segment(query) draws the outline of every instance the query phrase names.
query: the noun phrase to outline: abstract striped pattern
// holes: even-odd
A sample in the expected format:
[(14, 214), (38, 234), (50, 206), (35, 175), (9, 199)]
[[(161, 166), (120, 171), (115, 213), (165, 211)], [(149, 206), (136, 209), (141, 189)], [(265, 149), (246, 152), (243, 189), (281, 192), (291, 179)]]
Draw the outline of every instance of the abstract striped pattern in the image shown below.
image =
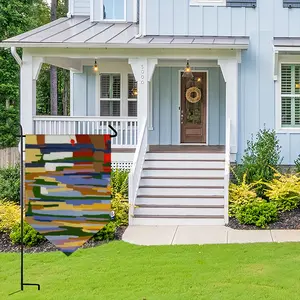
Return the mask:
[(26, 135), (25, 166), (26, 220), (32, 227), (43, 235), (59, 249), (67, 255), (72, 254), (110, 221), (111, 217), (111, 194), (110, 187), (111, 165), (111, 144), (110, 135)]

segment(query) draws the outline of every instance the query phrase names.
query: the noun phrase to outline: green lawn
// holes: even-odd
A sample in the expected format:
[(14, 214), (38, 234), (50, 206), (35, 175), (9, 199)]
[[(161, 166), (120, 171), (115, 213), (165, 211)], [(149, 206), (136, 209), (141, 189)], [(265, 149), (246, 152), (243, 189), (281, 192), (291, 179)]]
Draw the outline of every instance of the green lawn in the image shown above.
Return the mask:
[(197, 300), (207, 300), (214, 299), (218, 300), (269, 299), (300, 299), (300, 243), (276, 244), (218, 245), (192, 246), (164, 246), (146, 247), (130, 245), (123, 242), (113, 242), (102, 246), (78, 251), (69, 257), (59, 252), (52, 253), (30, 254), (25, 254), (25, 281), (41, 284), (41, 292), (34, 287), (25, 287), (25, 291), (8, 295), (19, 290), (19, 254), (0, 254), (0, 299), (65, 300), (79, 299), (84, 300), (94, 299), (113, 300)]

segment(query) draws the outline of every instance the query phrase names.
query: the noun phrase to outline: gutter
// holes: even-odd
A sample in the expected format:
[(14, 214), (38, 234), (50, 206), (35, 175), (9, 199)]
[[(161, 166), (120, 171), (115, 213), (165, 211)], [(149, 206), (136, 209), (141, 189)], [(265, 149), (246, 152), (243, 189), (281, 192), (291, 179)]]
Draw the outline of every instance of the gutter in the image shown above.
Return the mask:
[(15, 59), (19, 65), (21, 67), (23, 63), (22, 59), (21, 59), (16, 50), (16, 47), (11, 47), (10, 50), (11, 48), (11, 53), (12, 55)]
[(136, 34), (135, 38), (141, 38), (143, 35), (143, 31), (142, 20), (144, 16), (142, 15), (143, 9), (144, 0), (140, 0), (139, 13), (139, 31), (137, 35)]

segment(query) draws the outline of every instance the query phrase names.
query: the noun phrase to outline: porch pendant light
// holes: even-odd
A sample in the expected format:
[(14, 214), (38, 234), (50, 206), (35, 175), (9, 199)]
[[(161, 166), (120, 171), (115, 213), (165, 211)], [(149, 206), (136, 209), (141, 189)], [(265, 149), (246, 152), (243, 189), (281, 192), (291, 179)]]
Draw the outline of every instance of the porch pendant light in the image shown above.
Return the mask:
[(183, 74), (182, 77), (187, 78), (192, 78), (194, 77), (192, 72), (191, 69), (189, 62), (189, 60), (187, 60), (187, 63)]
[(98, 70), (98, 65), (96, 60), (95, 59), (94, 67), (93, 68), (96, 73)]

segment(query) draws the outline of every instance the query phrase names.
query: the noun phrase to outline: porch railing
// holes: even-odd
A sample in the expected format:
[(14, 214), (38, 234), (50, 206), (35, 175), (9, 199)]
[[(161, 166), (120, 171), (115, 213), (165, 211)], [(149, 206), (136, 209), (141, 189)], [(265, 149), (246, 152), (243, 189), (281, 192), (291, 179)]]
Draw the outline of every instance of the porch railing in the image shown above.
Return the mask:
[(137, 144), (137, 135), (138, 125), (137, 118), (128, 117), (128, 118), (95, 117), (85, 116), (80, 117), (60, 116), (36, 116), (33, 118), (34, 128), (34, 134), (64, 135), (81, 134), (110, 134), (111, 132), (108, 126), (110, 125), (114, 127), (118, 133), (118, 136), (112, 139), (112, 147), (119, 148), (117, 147), (131, 148), (135, 148)]
[(230, 165), (231, 145), (231, 121), (229, 118), (226, 127), (226, 136), (225, 155), (225, 166), (224, 185), (224, 214), (225, 224), (228, 224), (229, 220), (229, 194), (230, 174)]
[(137, 148), (136, 149), (133, 161), (133, 163), (129, 176), (128, 180), (129, 188), (129, 206), (130, 204), (129, 211), (129, 224), (131, 225), (137, 194), (139, 186), (142, 173), (143, 166), (146, 154), (148, 147), (148, 136), (147, 125), (146, 127), (147, 121), (145, 120), (144, 119), (141, 131), (139, 135)]

